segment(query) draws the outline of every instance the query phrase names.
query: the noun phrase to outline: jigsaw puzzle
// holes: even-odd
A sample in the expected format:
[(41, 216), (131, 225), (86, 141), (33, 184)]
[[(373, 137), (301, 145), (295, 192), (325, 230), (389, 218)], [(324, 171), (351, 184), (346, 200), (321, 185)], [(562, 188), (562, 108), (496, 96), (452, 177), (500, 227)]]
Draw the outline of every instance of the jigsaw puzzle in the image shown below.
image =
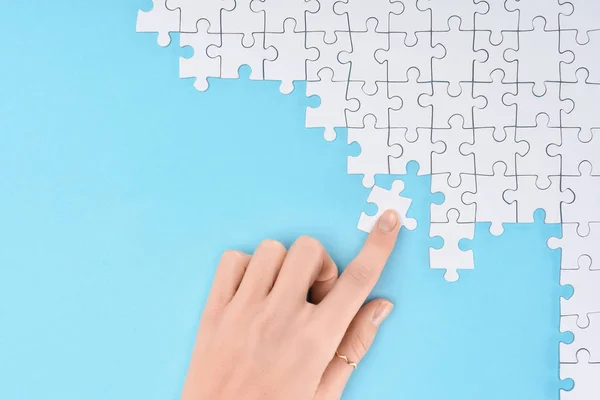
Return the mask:
[(320, 96), (320, 107), (306, 109), (306, 127), (323, 127), (325, 140), (335, 140), (335, 128), (348, 128), (348, 143), (358, 143), (360, 154), (347, 158), (347, 173), (363, 175), (363, 185), (372, 189), (368, 201), (379, 206), (376, 215), (361, 214), (357, 227), (368, 232), (383, 209), (390, 207), (398, 210), (406, 227), (413, 230), (417, 223), (406, 216), (412, 200), (401, 196), (403, 183), (397, 180), (390, 190), (375, 186), (375, 175), (405, 174), (407, 163), (417, 161), (420, 175), (431, 175), (431, 190), (445, 194), (445, 202), (431, 206), (430, 234), (445, 239), (442, 248), (430, 250), (430, 268), (444, 270), (447, 281), (458, 280), (458, 271), (474, 269), (473, 252), (458, 249), (459, 240), (473, 237), (475, 222), (490, 223), (492, 234), (502, 234), (504, 223), (533, 222), (533, 211), (542, 208), (546, 214), (546, 223), (563, 223), (563, 236), (549, 240), (549, 248), (562, 248), (561, 283), (573, 286), (573, 297), (562, 300), (561, 327), (575, 334), (575, 342), (561, 345), (561, 377), (575, 379), (574, 390), (561, 392), (562, 400), (596, 399), (600, 389), (598, 317), (600, 310), (600, 128), (600, 2), (593, 0), (294, 0), (152, 0), (152, 8), (138, 13), (137, 32), (156, 32), (160, 46), (170, 45), (172, 32), (180, 32), (180, 45), (192, 47), (194, 56), (180, 59), (180, 78), (195, 78), (195, 87), (202, 92), (210, 87), (208, 78), (235, 78), (239, 67), (245, 63), (252, 68), (251, 79), (281, 81), (281, 92), (291, 93), (294, 81), (307, 81), (307, 96)]

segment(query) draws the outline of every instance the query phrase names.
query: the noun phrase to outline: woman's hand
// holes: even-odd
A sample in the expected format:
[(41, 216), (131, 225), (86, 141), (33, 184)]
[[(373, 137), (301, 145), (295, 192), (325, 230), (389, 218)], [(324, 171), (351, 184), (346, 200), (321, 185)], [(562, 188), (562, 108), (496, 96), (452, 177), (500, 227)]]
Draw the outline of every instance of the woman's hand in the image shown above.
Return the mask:
[(358, 363), (368, 350), (379, 326), (393, 308), (388, 300), (379, 299), (363, 304), (378, 280), (396, 241), (400, 225), (397, 213), (386, 211), (367, 239), (362, 250), (338, 279), (338, 269), (324, 248), (317, 240), (301, 236), (288, 250), (279, 242), (268, 240), (261, 243), (252, 256), (236, 251), (226, 251), (221, 258), (200, 324), (181, 400), (248, 400), (339, 399), (354, 368), (351, 363)]

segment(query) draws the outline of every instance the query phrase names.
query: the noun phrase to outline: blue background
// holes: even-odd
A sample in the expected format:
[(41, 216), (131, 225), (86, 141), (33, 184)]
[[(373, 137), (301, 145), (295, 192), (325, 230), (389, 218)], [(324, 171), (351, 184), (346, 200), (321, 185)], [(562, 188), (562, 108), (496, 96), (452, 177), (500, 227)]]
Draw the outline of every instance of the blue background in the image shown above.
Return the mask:
[[(178, 79), (178, 57), (187, 52), (179, 48), (176, 34), (170, 48), (159, 48), (155, 35), (134, 33), (138, 8), (151, 8), (145, 0), (109, 0), (102, 2), (3, 2), (0, 17), (1, 48), (0, 75), (0, 399), (33, 399), (176, 399), (180, 393), (200, 314), (220, 252), (229, 247), (250, 251), (266, 236), (289, 244), (300, 234), (314, 235), (326, 245), (339, 265), (346, 265), (366, 237), (354, 227), (370, 193), (361, 184), (361, 177), (345, 175), (346, 156), (356, 150), (346, 145), (345, 130), (333, 144), (322, 140), (322, 130), (304, 128), (305, 106), (318, 104), (318, 99), (306, 99), (302, 82), (288, 97), (279, 93), (279, 83), (241, 80), (213, 80), (207, 93), (196, 92), (192, 81)], [(415, 177), (413, 168), (406, 180), (406, 195), (415, 199), (409, 215), (419, 220), (418, 230), (401, 233), (400, 243), (374, 293), (391, 299), (397, 306), (352, 380), (344, 399), (380, 399), (519, 400), (558, 399), (559, 285), (559, 252), (548, 250), (545, 239), (560, 234), (560, 226), (541, 223), (510, 225), (501, 237), (490, 236), (487, 225), (478, 225), (474, 242), (476, 270), (462, 273), (458, 284), (445, 283), (442, 272), (428, 269), (428, 248), (436, 242), (428, 237), (430, 193), (428, 177)], [(379, 178), (378, 184), (390, 185), (390, 177)]]

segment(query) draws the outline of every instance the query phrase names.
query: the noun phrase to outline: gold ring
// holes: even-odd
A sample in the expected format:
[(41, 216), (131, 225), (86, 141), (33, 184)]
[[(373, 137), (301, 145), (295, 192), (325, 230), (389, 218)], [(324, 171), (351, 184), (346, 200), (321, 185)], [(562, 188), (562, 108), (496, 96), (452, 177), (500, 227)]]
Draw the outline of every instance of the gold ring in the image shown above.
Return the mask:
[(357, 369), (357, 363), (353, 362), (350, 361), (347, 356), (341, 355), (337, 350), (335, 353), (335, 356), (341, 359), (349, 365), (355, 369)]

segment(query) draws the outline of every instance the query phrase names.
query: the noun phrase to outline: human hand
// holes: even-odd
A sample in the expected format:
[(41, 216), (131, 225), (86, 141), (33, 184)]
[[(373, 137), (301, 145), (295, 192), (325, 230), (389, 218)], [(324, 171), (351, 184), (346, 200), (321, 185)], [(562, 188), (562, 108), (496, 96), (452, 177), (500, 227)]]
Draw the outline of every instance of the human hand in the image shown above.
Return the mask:
[(186, 400), (272, 400), (339, 399), (354, 368), (350, 363), (358, 363), (370, 347), (378, 328), (394, 306), (388, 301), (379, 299), (363, 304), (377, 282), (395, 244), (400, 227), (397, 213), (390, 210), (384, 213), (370, 234), (360, 252), (339, 277), (336, 265), (318, 240), (302, 236), (287, 250), (279, 242), (268, 240), (261, 243), (252, 256), (236, 251), (226, 251), (221, 258), (200, 324), (181, 399)]

